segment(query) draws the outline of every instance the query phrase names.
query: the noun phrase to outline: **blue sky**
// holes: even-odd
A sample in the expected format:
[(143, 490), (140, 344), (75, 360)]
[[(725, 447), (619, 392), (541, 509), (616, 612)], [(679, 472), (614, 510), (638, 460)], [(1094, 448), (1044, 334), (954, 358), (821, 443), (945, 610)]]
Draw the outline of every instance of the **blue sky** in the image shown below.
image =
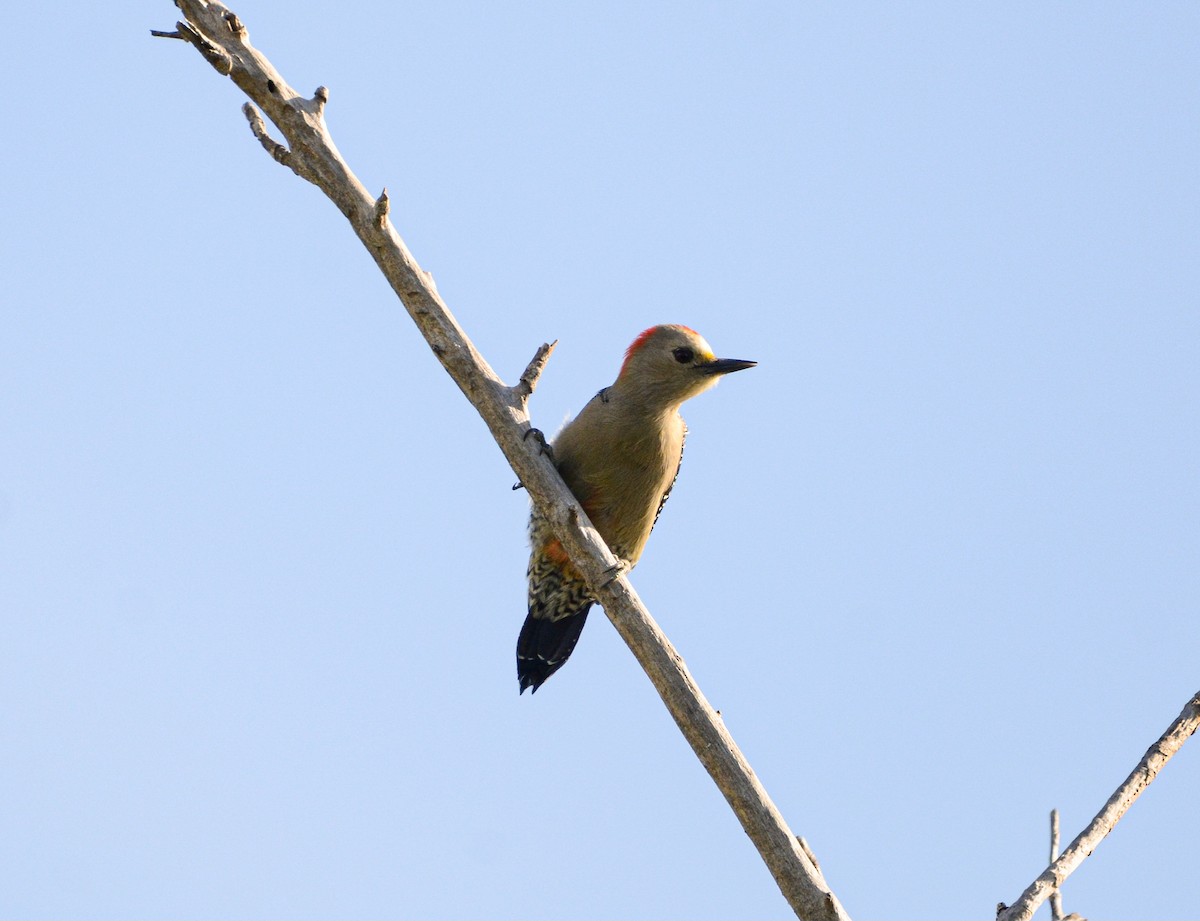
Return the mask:
[[(1200, 386), (1200, 7), (1180, 4), (345, 4), (249, 0), (236, 6), (252, 38), (297, 89), (331, 88), (326, 120), (342, 153), (370, 190), (390, 189), (393, 222), (493, 368), (513, 382), (541, 341), (560, 340), (531, 406), (536, 423), (551, 432), (615, 375), (624, 346), (647, 325), (679, 321), (702, 331), (719, 354), (760, 361), (684, 407), (691, 431), (681, 478), (632, 579), (853, 918), (988, 918), (1044, 868), (1051, 807), (1070, 840), (1199, 687)], [(0, 743), (0, 915), (21, 917), (774, 918), (788, 914), (771, 878), (609, 623), (595, 612), (570, 663), (534, 697), (518, 697), (512, 649), (524, 614), (527, 501), (479, 419), (438, 365), (334, 207), (262, 153), (243, 122), (240, 93), (184, 45), (148, 37), (177, 18), (171, 3), (67, 4), (10, 11), (10, 87), (1, 219), (6, 285), (0, 328)], [(1109, 919), (1194, 919), (1200, 754), (1187, 746), (1064, 889), (1066, 910)]]

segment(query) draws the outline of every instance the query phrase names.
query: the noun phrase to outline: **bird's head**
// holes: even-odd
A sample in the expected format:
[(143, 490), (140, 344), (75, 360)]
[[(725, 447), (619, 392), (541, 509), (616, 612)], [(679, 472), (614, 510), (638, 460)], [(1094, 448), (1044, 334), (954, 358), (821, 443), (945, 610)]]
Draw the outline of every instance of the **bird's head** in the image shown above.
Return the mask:
[(677, 325), (661, 325), (644, 330), (629, 347), (615, 386), (656, 405), (674, 407), (714, 385), (722, 375), (756, 366), (754, 361), (716, 358), (711, 348), (704, 338), (688, 327)]

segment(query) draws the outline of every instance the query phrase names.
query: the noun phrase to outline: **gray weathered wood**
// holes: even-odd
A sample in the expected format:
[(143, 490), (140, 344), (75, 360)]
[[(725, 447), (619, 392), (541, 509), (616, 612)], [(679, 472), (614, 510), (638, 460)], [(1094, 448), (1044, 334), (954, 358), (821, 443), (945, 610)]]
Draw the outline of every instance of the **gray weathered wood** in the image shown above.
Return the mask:
[[(1059, 814), (1057, 809), (1052, 809), (1050, 815), (1050, 849), (1049, 860), (1051, 865), (1059, 858), (1060, 837), (1060, 829)], [(1051, 914), (1052, 921), (1063, 921), (1062, 896), (1060, 889), (1056, 889), (1050, 894)]]
[(254, 135), (275, 160), (319, 187), (343, 213), (448, 373), (478, 411), (540, 512), (545, 516), (612, 621), (641, 664), (690, 744), (728, 801), (796, 914), (812, 921), (849, 921), (814, 861), (788, 827), (712, 707), (706, 701), (681, 658), (649, 614), (606, 546), (535, 440), (526, 438), (531, 426), (525, 406), (552, 346), (543, 345), (515, 387), (507, 387), (479, 354), (442, 301), (430, 276), (420, 268), (391, 224), (386, 190), (377, 200), (368, 193), (339, 155), (322, 118), (330, 93), (321, 86), (311, 99), (299, 95), (249, 42), (247, 31), (237, 16), (218, 3), (201, 0), (175, 0), (186, 20), (177, 23), (177, 33), (156, 33), (190, 42), (219, 73), (229, 76), (281, 132), (286, 143), (274, 141), (255, 107), (243, 106)]
[(1200, 692), (1196, 692), (1179, 716), (1156, 742), (1151, 746), (1126, 780), (1112, 795), (1094, 819), (1029, 887), (1012, 907), (1001, 904), (997, 911), (997, 921), (1028, 921), (1046, 898), (1061, 887), (1062, 883), (1097, 847), (1168, 761), (1195, 732), (1200, 724)]

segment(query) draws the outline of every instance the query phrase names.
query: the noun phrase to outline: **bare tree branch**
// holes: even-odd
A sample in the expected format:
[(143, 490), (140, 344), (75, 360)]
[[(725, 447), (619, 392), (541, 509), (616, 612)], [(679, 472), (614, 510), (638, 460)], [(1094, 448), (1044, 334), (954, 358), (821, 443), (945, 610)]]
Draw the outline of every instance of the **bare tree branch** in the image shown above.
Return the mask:
[(1196, 692), (1169, 728), (1148, 750), (1130, 775), (1109, 799), (1101, 811), (1067, 848), (1022, 894), (1016, 903), (1010, 907), (1000, 904), (997, 911), (997, 921), (1028, 921), (1046, 898), (1060, 887), (1065, 879), (1090, 855), (1169, 760), (1181, 747), (1200, 725), (1200, 692)]
[(552, 346), (542, 345), (515, 388), (506, 386), (477, 351), (439, 297), (431, 277), (420, 268), (390, 222), (387, 192), (373, 199), (341, 158), (322, 120), (329, 93), (322, 87), (308, 100), (294, 91), (265, 57), (250, 45), (247, 32), (238, 18), (219, 3), (206, 0), (174, 0), (187, 20), (177, 23), (177, 33), (155, 33), (189, 41), (220, 74), (228, 75), (280, 131), (287, 145), (273, 140), (252, 105), (244, 107), (254, 135), (273, 158), (321, 189), (342, 212), (391, 285), (442, 365), (476, 408), (540, 512), (544, 515), (608, 615), (647, 673), (679, 727), (733, 809), (797, 916), (814, 921), (849, 921), (808, 851), (790, 830), (717, 715), (700, 692), (682, 660), (646, 610), (614, 558), (540, 446), (526, 442), (531, 427), (525, 406)]
[[(1060, 831), (1059, 813), (1057, 809), (1052, 809), (1050, 816), (1050, 848), (1049, 860), (1052, 865), (1059, 857)], [(1056, 888), (1050, 896), (1051, 912), (1052, 921), (1063, 921), (1062, 902), (1061, 890)]]

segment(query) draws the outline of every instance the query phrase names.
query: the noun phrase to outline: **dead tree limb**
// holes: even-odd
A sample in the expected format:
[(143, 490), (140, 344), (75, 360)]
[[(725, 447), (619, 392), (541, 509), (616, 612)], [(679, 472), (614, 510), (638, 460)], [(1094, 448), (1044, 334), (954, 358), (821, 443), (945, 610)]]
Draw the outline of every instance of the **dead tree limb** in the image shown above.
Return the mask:
[(1103, 808), (1057, 859), (1024, 891), (1016, 903), (1010, 907), (1001, 903), (997, 910), (997, 921), (1028, 921), (1046, 898), (1061, 887), (1064, 880), (1093, 852), (1168, 761), (1200, 726), (1200, 692), (1196, 692), (1165, 733), (1148, 750), (1130, 775), (1108, 800)]
[(321, 86), (310, 99), (299, 95), (249, 42), (247, 30), (236, 15), (212, 0), (175, 0), (185, 17), (173, 31), (153, 34), (188, 41), (221, 74), (229, 76), (282, 134), (283, 142), (271, 138), (266, 123), (252, 104), (243, 106), (254, 135), (275, 160), (321, 189), (346, 217), (448, 373), (479, 412), (540, 513), (544, 515), (608, 615), (641, 664), (690, 744), (732, 807), (795, 913), (807, 921), (849, 921), (811, 857), (784, 821), (714, 710), (704, 698), (680, 657), (648, 613), (626, 577), (617, 573), (617, 562), (536, 441), (524, 438), (531, 428), (526, 406), (551, 347), (542, 345), (515, 387), (506, 386), (479, 354), (442, 301), (430, 275), (421, 269), (390, 222), (387, 193), (372, 198), (341, 158), (322, 119), (329, 92)]
[[(1060, 836), (1060, 825), (1058, 809), (1051, 809), (1050, 818), (1050, 847), (1049, 860), (1051, 865), (1059, 858)], [(1056, 888), (1050, 895), (1051, 913), (1052, 921), (1063, 921), (1062, 902), (1061, 890)]]

